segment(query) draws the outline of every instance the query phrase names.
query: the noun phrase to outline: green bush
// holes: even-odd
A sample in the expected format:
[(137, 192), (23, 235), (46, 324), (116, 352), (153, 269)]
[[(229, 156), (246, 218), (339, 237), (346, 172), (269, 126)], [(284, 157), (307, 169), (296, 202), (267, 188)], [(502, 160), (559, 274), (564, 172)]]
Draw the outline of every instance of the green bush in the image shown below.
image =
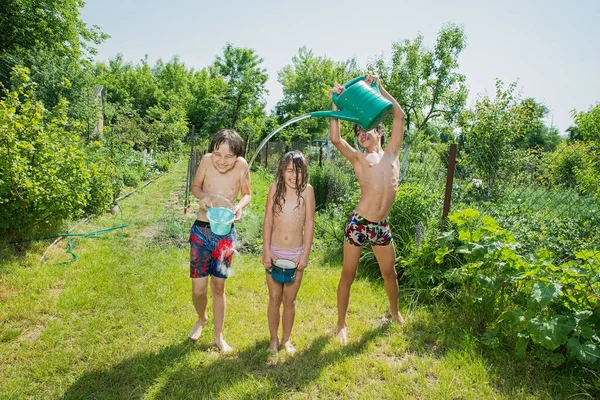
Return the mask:
[(579, 171), (585, 168), (584, 155), (590, 150), (586, 144), (582, 142), (571, 143), (567, 142), (562, 142), (554, 152), (544, 154), (537, 172), (539, 181), (547, 185), (556, 185), (567, 188), (577, 188), (582, 184), (577, 177)]
[[(321, 167), (317, 166), (311, 166), (310, 173), (310, 182), (314, 189), (317, 209), (322, 209), (333, 203), (338, 204), (347, 201), (351, 194), (355, 192), (353, 183), (355, 180), (354, 172), (348, 169), (349, 163), (344, 159), (342, 160), (330, 160), (324, 163)], [(348, 166), (342, 164), (348, 164)]]
[(325, 209), (319, 210), (315, 215), (315, 224), (314, 243), (313, 248), (325, 256), (329, 260), (342, 260), (342, 255), (345, 226), (348, 216), (343, 207), (334, 204)]
[(107, 205), (113, 200), (113, 195), (112, 178), (115, 174), (115, 170), (114, 166), (110, 161), (107, 150), (102, 146), (100, 142), (95, 141), (90, 143), (86, 146), (87, 160), (87, 167), (90, 173), (90, 177), (88, 189), (88, 198), (85, 213), (98, 213), (104, 210)]
[(2, 135), (0, 139), (0, 224), (5, 228), (20, 230), (31, 224), (50, 218), (58, 220), (81, 214), (86, 205), (90, 174), (86, 167), (86, 157), (79, 144), (79, 139), (77, 134), (78, 124), (67, 116), (67, 103), (63, 98), (52, 111), (46, 110), (41, 102), (35, 99), (34, 90), (35, 85), (29, 78), (29, 69), (16, 67), (13, 71), (13, 79), (18, 83), (14, 91), (5, 90), (4, 97), (0, 102), (0, 131)]
[[(418, 184), (408, 183), (399, 186), (389, 217), (397, 253), (404, 257), (410, 255), (414, 250), (416, 246), (417, 232), (422, 236), (429, 226), (432, 214), (440, 200), (434, 194)], [(441, 218), (441, 209), (438, 217)]]

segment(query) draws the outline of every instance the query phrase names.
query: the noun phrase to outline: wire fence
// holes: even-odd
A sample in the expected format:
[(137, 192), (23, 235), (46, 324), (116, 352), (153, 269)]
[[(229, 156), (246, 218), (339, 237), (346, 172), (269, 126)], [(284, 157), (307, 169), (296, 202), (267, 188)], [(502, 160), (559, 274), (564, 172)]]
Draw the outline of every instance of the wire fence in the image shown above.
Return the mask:
[[(525, 148), (515, 144), (496, 147), (488, 144), (482, 148), (475, 148), (460, 142), (456, 145), (456, 157), (450, 158), (451, 144), (422, 142), (411, 144), (401, 155), (401, 178), (400, 191), (405, 187), (419, 187), (429, 200), (427, 213), (415, 209), (411, 215), (405, 215), (406, 235), (412, 237), (412, 245), (417, 246), (428, 230), (440, 231), (440, 222), (447, 213), (471, 208), (496, 219), (499, 224), (511, 231), (522, 246), (533, 252), (545, 247), (555, 253), (558, 260), (572, 259), (579, 251), (588, 250), (597, 255), (600, 250), (600, 202), (585, 190), (576, 179), (578, 172), (583, 166), (579, 156), (589, 151), (584, 142), (571, 142), (543, 151), (539, 149)], [(329, 185), (353, 175), (351, 167), (329, 143), (314, 143), (310, 145), (295, 143), (270, 142), (259, 151), (252, 169), (263, 168), (274, 174), (280, 156), (291, 150), (301, 150), (308, 156), (312, 174), (317, 166), (329, 165), (340, 174), (329, 180)], [(191, 153), (188, 171), (188, 192), (198, 163), (203, 152)], [(453, 179), (449, 180), (449, 165), (453, 166)], [(329, 198), (328, 203), (341, 201)], [(405, 195), (410, 196), (412, 192), (407, 191)], [(403, 203), (402, 207), (411, 208)]]

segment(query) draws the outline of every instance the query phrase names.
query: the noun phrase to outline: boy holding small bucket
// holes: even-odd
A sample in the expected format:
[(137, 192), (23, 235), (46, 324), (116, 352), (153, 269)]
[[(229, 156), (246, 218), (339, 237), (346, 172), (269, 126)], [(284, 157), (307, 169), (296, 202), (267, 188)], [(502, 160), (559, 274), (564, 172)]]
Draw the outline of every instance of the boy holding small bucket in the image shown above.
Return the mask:
[[(202, 157), (191, 186), (191, 193), (199, 199), (200, 208), (190, 234), (190, 276), (192, 280), (192, 298), (198, 319), (188, 336), (193, 340), (197, 340), (200, 336), (208, 318), (206, 311), (207, 302), (208, 276), (212, 276), (210, 282), (213, 300), (212, 304), (214, 321), (214, 340), (217, 347), (223, 352), (229, 352), (233, 349), (223, 339), (224, 320), (226, 307), (225, 280), (229, 274), (236, 237), (235, 228), (228, 225), (240, 219), (242, 209), (251, 202), (250, 175), (247, 170), (249, 165), (243, 157), (244, 143), (240, 135), (233, 129), (221, 129), (213, 136), (209, 152)], [(231, 220), (222, 222), (212, 222), (212, 229), (210, 220), (213, 205), (222, 203), (235, 205), (231, 211), (220, 207), (219, 211), (231, 214)], [(241, 199), (237, 200), (241, 193)]]
[(288, 353), (294, 354), (296, 350), (290, 340), (290, 336), (295, 317), (295, 305), (304, 270), (307, 266), (313, 239), (314, 228), (315, 198), (313, 188), (308, 182), (308, 166), (305, 156), (300, 152), (292, 151), (285, 154), (280, 158), (275, 182), (270, 186), (267, 199), (263, 229), (263, 264), (267, 272), (266, 277), (269, 294), (268, 311), (268, 320), (270, 335), (269, 351), (276, 353), (279, 348), (278, 336), (281, 304), (283, 303), (281, 344)]

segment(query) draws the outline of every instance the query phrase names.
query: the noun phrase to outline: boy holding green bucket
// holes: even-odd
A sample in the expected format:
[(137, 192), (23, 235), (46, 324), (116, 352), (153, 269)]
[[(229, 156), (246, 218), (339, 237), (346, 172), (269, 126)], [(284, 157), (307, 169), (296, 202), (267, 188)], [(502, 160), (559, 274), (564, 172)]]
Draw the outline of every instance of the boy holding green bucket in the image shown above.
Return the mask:
[[(275, 183), (270, 186), (267, 198), (263, 228), (263, 264), (267, 272), (266, 277), (269, 294), (268, 310), (267, 314), (270, 334), (270, 352), (277, 353), (279, 346), (278, 332), (281, 315), (282, 334), (281, 344), (288, 353), (292, 354), (296, 351), (290, 339), (291, 332), (295, 316), (295, 305), (304, 270), (307, 266), (313, 239), (314, 227), (315, 199), (313, 188), (308, 182), (308, 166), (306, 158), (301, 152), (291, 151), (280, 157)], [(279, 313), (283, 302), (283, 314)]]
[[(241, 216), (242, 209), (250, 203), (251, 198), (250, 175), (247, 171), (249, 165), (243, 157), (244, 143), (240, 135), (233, 129), (221, 129), (213, 136), (209, 152), (202, 157), (191, 186), (191, 191), (199, 200), (200, 208), (190, 234), (190, 276), (192, 280), (192, 297), (194, 306), (198, 315), (198, 319), (188, 336), (193, 340), (198, 340), (208, 319), (206, 311), (208, 283), (208, 277), (212, 276), (210, 282), (213, 300), (212, 304), (215, 329), (214, 338), (216, 346), (224, 353), (233, 350), (223, 339), (224, 318), (226, 305), (225, 280), (229, 274), (234, 249), (233, 245), (236, 239), (235, 227), (228, 228), (232, 221), (217, 221), (211, 216), (212, 206), (232, 204), (231, 218), (238, 222)], [(219, 211), (229, 211), (220, 207)], [(214, 225), (211, 229), (211, 218)]]
[[(365, 82), (369, 86), (375, 82), (382, 96), (393, 104), (392, 111), (393, 120), (391, 136), (386, 148), (382, 150), (383, 127), (379, 126), (367, 131), (357, 124), (354, 130), (359, 143), (366, 151), (360, 152), (350, 145), (341, 137), (339, 120), (332, 118), (330, 124), (330, 139), (333, 144), (352, 164), (361, 189), (361, 197), (356, 207), (350, 216), (346, 225), (343, 252), (343, 267), (337, 291), (338, 319), (336, 337), (344, 344), (348, 342), (346, 320), (351, 286), (355, 277), (362, 248), (366, 241), (370, 243), (380, 268), (389, 302), (391, 318), (400, 323), (404, 321), (398, 309), (398, 293), (399, 289), (395, 267), (395, 249), (388, 219), (399, 183), (399, 155), (404, 133), (404, 112), (397, 102), (382, 86), (378, 76), (366, 75)], [(335, 93), (339, 96), (345, 90), (344, 86), (337, 84), (330, 90), (330, 97)], [(333, 102), (332, 109), (337, 112), (337, 106)]]

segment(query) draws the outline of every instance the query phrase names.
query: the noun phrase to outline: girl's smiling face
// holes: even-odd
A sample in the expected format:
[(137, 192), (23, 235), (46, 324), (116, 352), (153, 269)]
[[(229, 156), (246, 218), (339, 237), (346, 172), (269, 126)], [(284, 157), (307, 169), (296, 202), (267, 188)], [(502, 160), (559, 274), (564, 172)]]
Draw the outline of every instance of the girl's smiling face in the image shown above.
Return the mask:
[(284, 171), (284, 181), (286, 185), (287, 186), (293, 189), (296, 189), (297, 181), (298, 180), (302, 181), (302, 172), (298, 170), (298, 175), (296, 175), (296, 170), (294, 166), (293, 161), (290, 161), (287, 165)]

